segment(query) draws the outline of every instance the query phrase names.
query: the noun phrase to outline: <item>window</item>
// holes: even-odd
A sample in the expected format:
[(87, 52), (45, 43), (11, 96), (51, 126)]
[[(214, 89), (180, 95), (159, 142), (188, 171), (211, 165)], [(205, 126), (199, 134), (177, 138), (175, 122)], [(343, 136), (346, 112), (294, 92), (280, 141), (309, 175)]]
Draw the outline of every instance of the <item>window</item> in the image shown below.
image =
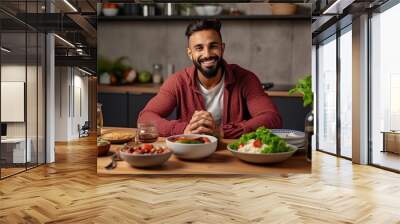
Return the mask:
[(343, 30), (339, 40), (340, 40), (340, 155), (348, 158), (352, 158), (352, 37), (351, 26), (349, 26)]
[(318, 136), (318, 149), (327, 152), (336, 154), (336, 138), (336, 129), (336, 80), (336, 36), (334, 35), (325, 42), (319, 45), (318, 52), (318, 97), (317, 102), (318, 120), (317, 124)]
[(400, 100), (398, 99), (400, 95), (400, 65), (399, 61), (400, 43), (400, 31), (397, 24), (400, 20), (400, 3), (391, 8), (379, 14), (374, 14), (371, 20), (371, 87), (371, 97), (370, 101), (371, 107), (370, 115), (372, 124), (371, 125), (372, 155), (372, 164), (387, 167), (393, 169), (400, 170), (400, 155), (391, 152), (385, 151), (383, 143), (383, 132), (388, 132), (392, 130), (400, 130)]
[[(1, 49), (0, 66), (1, 97), (2, 101), (0, 108), (2, 116), (0, 122), (2, 126), (1, 135), (2, 137), (0, 147), (0, 179), (10, 176), (45, 163), (45, 70), (45, 60), (46, 56), (45, 47), (45, 34), (35, 29), (25, 25), (25, 24), (12, 16), (12, 14), (7, 14), (2, 11), (0, 13), (0, 45)], [(21, 13), (39, 13), (40, 7), (45, 2), (41, 1), (18, 2), (18, 7), (20, 7)], [(6, 2), (0, 1), (0, 8), (9, 5), (14, 5), (12, 1)]]

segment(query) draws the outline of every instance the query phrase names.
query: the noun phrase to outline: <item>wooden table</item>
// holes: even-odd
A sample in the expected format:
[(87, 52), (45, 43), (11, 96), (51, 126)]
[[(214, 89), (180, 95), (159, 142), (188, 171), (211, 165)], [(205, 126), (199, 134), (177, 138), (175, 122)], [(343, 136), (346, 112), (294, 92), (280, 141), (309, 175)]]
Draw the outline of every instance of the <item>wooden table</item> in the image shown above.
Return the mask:
[[(234, 140), (222, 139), (218, 147), (217, 151), (207, 158), (202, 160), (196, 161), (181, 160), (172, 155), (168, 161), (160, 167), (148, 168), (134, 168), (124, 161), (118, 161), (117, 167), (112, 170), (106, 170), (104, 167), (111, 162), (111, 157), (112, 153), (103, 157), (98, 157), (97, 162), (97, 173), (100, 175), (125, 174), (132, 175), (155, 174), (205, 174), (277, 174), (300, 173), (311, 173), (311, 163), (306, 161), (306, 157), (304, 152), (296, 152), (292, 157), (285, 161), (280, 163), (274, 164), (259, 165), (255, 164), (247, 163), (238, 159), (226, 149), (226, 145)], [(111, 151), (113, 152), (122, 145), (111, 145)], [(164, 138), (159, 138), (159, 142), (164, 142)], [(107, 129), (108, 132), (116, 129)], [(133, 131), (135, 129), (129, 129)]]

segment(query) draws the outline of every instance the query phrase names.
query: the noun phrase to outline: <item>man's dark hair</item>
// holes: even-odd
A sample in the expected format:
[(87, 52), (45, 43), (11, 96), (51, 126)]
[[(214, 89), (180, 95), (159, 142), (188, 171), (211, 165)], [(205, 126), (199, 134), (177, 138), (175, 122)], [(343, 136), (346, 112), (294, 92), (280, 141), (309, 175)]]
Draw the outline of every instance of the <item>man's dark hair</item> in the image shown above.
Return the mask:
[(188, 25), (188, 26), (185, 33), (186, 37), (189, 39), (192, 34), (198, 31), (207, 30), (214, 30), (218, 33), (222, 40), (222, 37), (220, 32), (221, 26), (221, 22), (217, 19), (206, 19), (202, 20), (196, 21)]

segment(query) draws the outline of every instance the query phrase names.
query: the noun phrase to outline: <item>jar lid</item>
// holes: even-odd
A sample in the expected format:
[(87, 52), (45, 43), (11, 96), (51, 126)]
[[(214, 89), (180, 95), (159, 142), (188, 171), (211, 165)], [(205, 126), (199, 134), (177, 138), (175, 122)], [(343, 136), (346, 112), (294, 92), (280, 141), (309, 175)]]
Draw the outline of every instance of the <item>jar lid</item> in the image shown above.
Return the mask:
[(161, 69), (162, 65), (160, 64), (153, 64), (153, 68), (156, 69)]

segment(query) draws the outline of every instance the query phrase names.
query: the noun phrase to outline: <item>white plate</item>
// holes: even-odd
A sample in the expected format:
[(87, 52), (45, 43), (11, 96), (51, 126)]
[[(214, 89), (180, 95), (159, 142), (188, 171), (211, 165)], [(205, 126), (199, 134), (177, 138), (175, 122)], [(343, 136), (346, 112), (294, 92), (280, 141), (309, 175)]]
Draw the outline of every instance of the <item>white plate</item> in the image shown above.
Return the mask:
[(300, 144), (304, 144), (305, 140), (304, 138), (302, 139), (294, 140), (282, 138), (283, 139), (289, 144), (296, 145)]
[(273, 153), (264, 154), (262, 153), (251, 153), (239, 152), (230, 148), (228, 144), (227, 148), (233, 155), (242, 160), (247, 162), (261, 164), (265, 164), (281, 162), (291, 157), (298, 149), (297, 147), (289, 144), (287, 145), (293, 149), (293, 150), (289, 152)]
[(271, 132), (276, 135), (277, 135), (282, 138), (286, 140), (304, 140), (305, 136), (305, 133), (300, 131), (287, 129), (271, 129)]

